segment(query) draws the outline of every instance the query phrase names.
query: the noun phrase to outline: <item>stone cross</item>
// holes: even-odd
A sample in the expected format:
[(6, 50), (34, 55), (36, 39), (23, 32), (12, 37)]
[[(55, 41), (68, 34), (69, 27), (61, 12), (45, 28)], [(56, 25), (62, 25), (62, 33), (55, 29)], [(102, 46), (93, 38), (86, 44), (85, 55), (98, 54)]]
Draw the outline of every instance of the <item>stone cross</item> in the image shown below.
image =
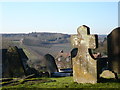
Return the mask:
[(90, 35), (89, 27), (88, 27), (84, 25), (82, 26), (81, 26), (77, 29), (77, 33), (79, 34), (75, 35), (72, 35), (71, 38), (71, 43), (74, 48), (78, 48), (78, 50), (77, 54), (73, 59), (72, 57), (73, 71), (73, 78), (75, 82), (80, 83), (97, 83), (97, 61), (93, 59), (95, 58), (92, 57), (92, 55), (90, 55), (91, 51), (91, 49), (95, 49), (97, 46), (96, 42), (97, 40), (96, 35)]

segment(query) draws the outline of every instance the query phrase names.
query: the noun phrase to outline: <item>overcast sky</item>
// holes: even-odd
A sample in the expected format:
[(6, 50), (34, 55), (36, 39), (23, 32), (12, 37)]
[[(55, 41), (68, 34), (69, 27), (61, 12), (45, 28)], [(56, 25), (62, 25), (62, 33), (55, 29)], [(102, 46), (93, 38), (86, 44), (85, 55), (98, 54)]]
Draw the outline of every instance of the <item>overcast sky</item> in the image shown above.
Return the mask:
[(2, 19), (1, 23), (2, 29), (1, 27), (0, 33), (21, 33), (38, 32), (52, 32), (65, 33), (72, 34), (76, 33), (77, 28), (82, 25), (86, 25), (90, 27), (92, 35), (93, 34), (107, 34), (111, 32), (112, 30), (118, 26), (118, 3), (116, 2), (7, 2), (5, 3), (1, 2), (0, 5), (1, 8), (0, 17)]

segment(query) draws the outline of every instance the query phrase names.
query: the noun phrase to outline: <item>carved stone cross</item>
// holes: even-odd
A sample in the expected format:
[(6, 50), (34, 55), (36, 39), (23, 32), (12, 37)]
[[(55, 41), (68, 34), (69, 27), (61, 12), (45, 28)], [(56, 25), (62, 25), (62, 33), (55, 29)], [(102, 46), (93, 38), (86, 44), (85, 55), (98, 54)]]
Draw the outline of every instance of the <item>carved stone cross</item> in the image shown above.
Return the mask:
[(73, 77), (75, 82), (82, 83), (97, 83), (97, 61), (92, 58), (92, 55), (90, 55), (90, 51), (92, 51), (89, 49), (95, 49), (96, 47), (96, 35), (90, 35), (89, 27), (88, 27), (84, 25), (82, 26), (81, 26), (77, 29), (77, 33), (79, 34), (75, 35), (72, 35), (71, 38), (71, 43), (74, 48), (78, 48), (78, 50), (77, 54), (73, 59), (72, 57), (73, 69)]

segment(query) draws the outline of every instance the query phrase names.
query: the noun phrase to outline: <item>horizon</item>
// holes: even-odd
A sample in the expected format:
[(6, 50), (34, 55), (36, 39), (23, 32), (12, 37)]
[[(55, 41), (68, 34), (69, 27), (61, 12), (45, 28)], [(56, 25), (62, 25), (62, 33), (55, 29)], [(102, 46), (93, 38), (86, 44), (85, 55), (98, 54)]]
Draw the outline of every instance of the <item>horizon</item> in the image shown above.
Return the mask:
[[(109, 34), (113, 29), (118, 27), (118, 2), (1, 2), (0, 4), (1, 8), (2, 6), (0, 14), (2, 18), (2, 22), (1, 29), (0, 33), (21, 33), (40, 32), (48, 32), (55, 33), (72, 34), (76, 34), (77, 32), (77, 28), (82, 25), (88, 25), (86, 26), (90, 27), (90, 33), (93, 34)], [(82, 11), (82, 15), (81, 13)]]
[[(48, 33), (55, 34), (53, 33), (58, 34), (62, 34), (73, 35), (71, 34), (65, 33), (53, 32), (30, 32), (28, 33), (0, 33), (1, 35), (4, 34), (26, 34), (37, 33), (37, 34), (42, 33)], [(99, 35), (109, 35), (107, 34), (96, 34)], [(77, 34), (76, 32), (75, 34)], [(91, 34), (91, 33), (90, 32), (90, 34)], [(93, 35), (94, 35), (94, 34), (93, 33)]]

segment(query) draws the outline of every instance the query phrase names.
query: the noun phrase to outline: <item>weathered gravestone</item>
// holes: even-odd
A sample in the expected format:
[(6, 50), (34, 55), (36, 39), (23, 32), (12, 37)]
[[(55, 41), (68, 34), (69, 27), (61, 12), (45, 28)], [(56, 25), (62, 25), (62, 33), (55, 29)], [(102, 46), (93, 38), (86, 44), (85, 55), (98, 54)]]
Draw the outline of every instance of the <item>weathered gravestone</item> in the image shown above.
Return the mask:
[(3, 58), (2, 63), (3, 63), (2, 68), (2, 73), (3, 71), (2, 76), (3, 77), (7, 78), (12, 77), (20, 77), (24, 75), (25, 75), (23, 66), (21, 61), (20, 58), (18, 51), (18, 48), (16, 47), (9, 47), (9, 49), (8, 50), (4, 49), (2, 53), (2, 57), (3, 55), (2, 60)]
[(107, 36), (108, 48), (108, 53), (109, 67), (111, 70), (118, 74), (120, 74), (120, 27), (119, 27), (115, 29)]
[(29, 67), (27, 62), (28, 60), (28, 58), (24, 52), (23, 49), (19, 48), (18, 49), (15, 45), (15, 47), (10, 47), (7, 49), (1, 49), (0, 52), (2, 52), (2, 61), (1, 59), (2, 65), (2, 77), (4, 78), (17, 77), (21, 77), (33, 74), (38, 75), (39, 73), (33, 68)]
[(55, 60), (53, 56), (49, 54), (47, 54), (43, 57), (45, 58), (45, 62), (46, 70), (49, 74), (51, 77), (51, 73), (58, 72), (58, 70)]
[(77, 29), (77, 33), (79, 34), (75, 35), (72, 35), (71, 38), (71, 43), (74, 48), (78, 48), (79, 49), (75, 51), (77, 51), (77, 55), (72, 58), (73, 70), (73, 78), (75, 82), (80, 83), (97, 83), (97, 61), (92, 58), (92, 55), (90, 55), (91, 53), (91, 49), (95, 49), (97, 46), (97, 35), (90, 35), (89, 27), (88, 27), (84, 25), (82, 26), (81, 26)]
[(29, 59), (25, 53), (22, 48), (18, 48), (18, 52), (20, 59), (20, 60), (22, 64), (22, 66), (24, 70), (24, 72), (26, 76), (34, 74), (35, 76), (36, 77), (40, 75), (40, 73), (38, 72), (39, 71), (34, 68), (29, 66), (29, 62), (28, 64)]

